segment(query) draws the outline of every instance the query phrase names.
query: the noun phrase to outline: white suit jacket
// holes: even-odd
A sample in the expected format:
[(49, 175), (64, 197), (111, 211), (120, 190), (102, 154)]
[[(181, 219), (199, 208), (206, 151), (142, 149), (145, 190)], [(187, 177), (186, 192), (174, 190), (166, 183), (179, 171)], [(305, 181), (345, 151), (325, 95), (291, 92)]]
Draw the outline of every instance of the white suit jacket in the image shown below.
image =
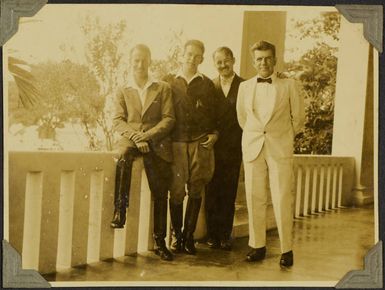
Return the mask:
[(299, 132), (304, 123), (305, 117), (303, 96), (301, 96), (296, 81), (292, 79), (283, 79), (275, 78), (272, 84), (276, 90), (276, 96), (274, 108), (268, 122), (263, 124), (257, 113), (253, 109), (253, 102), (257, 75), (249, 80), (241, 83), (239, 88), (237, 100), (237, 115), (240, 126), (243, 130), (242, 143), (243, 161), (250, 162), (257, 158), (264, 144), (268, 153), (275, 158), (282, 158), (291, 157), (293, 153), (293, 143), (295, 135)]

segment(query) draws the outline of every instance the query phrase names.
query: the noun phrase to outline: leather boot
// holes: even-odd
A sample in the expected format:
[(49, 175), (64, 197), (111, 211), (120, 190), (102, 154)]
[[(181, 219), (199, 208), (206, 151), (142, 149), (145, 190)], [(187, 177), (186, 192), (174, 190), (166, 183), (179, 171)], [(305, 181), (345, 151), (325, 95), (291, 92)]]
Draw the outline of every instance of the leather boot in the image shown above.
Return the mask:
[(173, 260), (173, 256), (171, 252), (167, 249), (165, 242), (165, 240), (160, 238), (161, 239), (155, 239), (156, 244), (155, 253), (156, 255), (160, 256), (160, 257), (162, 260), (171, 261)]
[(183, 235), (183, 248), (186, 253), (191, 255), (195, 255), (196, 254), (196, 250), (194, 242), (194, 234), (195, 230), (200, 209), (202, 199), (200, 198), (190, 198), (189, 196), (188, 200), (185, 218), (184, 228)]
[(125, 224), (126, 220), (126, 209), (128, 206), (128, 197), (130, 189), (131, 177), (132, 162), (133, 158), (129, 156), (121, 156), (117, 162), (115, 180), (114, 205), (115, 207), (113, 219), (110, 225), (113, 228), (123, 228)]
[(154, 237), (156, 244), (155, 250), (155, 254), (159, 255), (162, 260), (167, 260), (169, 261), (173, 259), (171, 252), (167, 248), (165, 242), (166, 233), (167, 227), (167, 198), (159, 198), (154, 200)]
[(124, 207), (120, 207), (122, 208), (115, 208), (114, 213), (113, 219), (110, 224), (111, 228), (124, 228), (124, 225), (126, 221), (126, 208)]
[(183, 252), (182, 238), (182, 234), (183, 212), (183, 203), (179, 204), (172, 203), (170, 199), (169, 205), (170, 203), (170, 212), (172, 227), (172, 237), (171, 250), (176, 253), (180, 253)]

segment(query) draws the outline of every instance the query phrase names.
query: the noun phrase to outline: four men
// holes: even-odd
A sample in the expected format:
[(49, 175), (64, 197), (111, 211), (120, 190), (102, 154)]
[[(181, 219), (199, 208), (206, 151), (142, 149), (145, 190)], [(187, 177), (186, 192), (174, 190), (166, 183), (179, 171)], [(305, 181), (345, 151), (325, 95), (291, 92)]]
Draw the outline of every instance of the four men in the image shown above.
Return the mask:
[[(265, 258), (267, 182), (268, 177), (281, 245), (281, 266), (293, 265), (292, 244), (292, 174), (293, 141), (304, 120), (303, 102), (293, 80), (277, 78), (274, 74), (274, 67), (276, 63), (275, 48), (272, 44), (262, 41), (255, 44), (251, 50), (258, 76), (244, 82), (233, 70), (235, 59), (231, 50), (226, 47), (220, 47), (213, 54), (214, 63), (219, 75), (213, 82), (197, 70), (203, 60), (205, 47), (199, 39), (185, 42), (181, 71), (175, 76), (166, 76), (166, 82), (150, 80), (148, 73), (151, 57), (150, 51), (146, 45), (137, 45), (130, 51), (130, 62), (132, 70), (132, 79), (117, 95), (114, 124), (121, 137), (119, 145), (120, 157), (117, 165), (115, 189), (115, 211), (111, 227), (118, 228), (124, 227), (131, 176), (132, 161), (138, 156), (142, 156), (154, 202), (154, 237), (156, 244), (156, 252), (163, 260), (173, 260), (172, 256), (165, 244), (168, 190), (170, 194), (170, 211), (173, 234), (172, 251), (179, 253), (195, 254), (194, 234), (202, 199), (202, 191), (206, 188), (206, 211), (208, 242), (210, 247), (231, 250), (231, 236), (234, 213), (234, 206), (242, 157), (244, 162), (247, 205), (249, 214), (249, 245), (253, 248), (246, 258), (251, 262)], [(183, 201), (187, 190), (188, 199), (183, 225)]]

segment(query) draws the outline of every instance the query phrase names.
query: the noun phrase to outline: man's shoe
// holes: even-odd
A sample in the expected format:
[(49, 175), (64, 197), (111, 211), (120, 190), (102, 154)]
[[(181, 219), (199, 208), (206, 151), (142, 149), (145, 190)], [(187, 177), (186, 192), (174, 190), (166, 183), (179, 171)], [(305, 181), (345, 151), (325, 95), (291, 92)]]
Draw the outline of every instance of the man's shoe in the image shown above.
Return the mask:
[(155, 249), (155, 254), (159, 256), (162, 260), (171, 261), (173, 260), (173, 256), (171, 252), (166, 248), (168, 247), (160, 247)]
[(209, 247), (209, 248), (216, 249), (220, 247), (220, 243), (219, 239), (213, 238), (209, 238), (206, 243)]
[(266, 251), (266, 247), (260, 247), (262, 248), (258, 248), (254, 249), (254, 248), (247, 254), (246, 259), (249, 262), (254, 262), (263, 260), (265, 257)]
[(227, 240), (221, 240), (220, 247), (222, 249), (227, 251), (231, 251), (232, 249), (232, 243), (230, 239), (225, 239)]
[(111, 228), (124, 228), (124, 227), (126, 220), (126, 213), (125, 209), (120, 210), (116, 209), (115, 208), (113, 219), (110, 224)]
[(176, 234), (176, 235), (172, 237), (172, 240), (170, 248), (173, 253), (183, 253), (183, 245), (182, 234), (180, 233), (181, 234)]
[(291, 251), (284, 253), (281, 255), (280, 264), (281, 267), (291, 267), (293, 264), (293, 252)]
[(183, 244), (183, 248), (186, 253), (191, 255), (195, 255), (196, 253), (195, 243), (194, 239), (192, 235), (189, 235), (184, 239)]

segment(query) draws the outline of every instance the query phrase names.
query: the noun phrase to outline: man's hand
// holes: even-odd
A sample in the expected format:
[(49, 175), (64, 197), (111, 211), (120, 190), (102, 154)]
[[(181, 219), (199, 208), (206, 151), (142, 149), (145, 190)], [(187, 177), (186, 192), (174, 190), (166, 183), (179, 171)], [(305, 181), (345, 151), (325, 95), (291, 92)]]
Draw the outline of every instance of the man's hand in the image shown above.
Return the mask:
[(139, 142), (135, 143), (135, 144), (140, 152), (142, 153), (146, 153), (150, 152), (150, 148), (147, 142)]
[(207, 136), (207, 140), (199, 144), (203, 147), (209, 150), (213, 149), (213, 147), (216, 142), (218, 138), (217, 134), (208, 134)]
[(148, 141), (146, 136), (145, 133), (135, 133), (131, 136), (131, 140), (135, 142), (136, 143), (144, 142)]
[(277, 78), (282, 79), (286, 79), (289, 77), (285, 74), (287, 73), (281, 72), (277, 72), (276, 74)]

